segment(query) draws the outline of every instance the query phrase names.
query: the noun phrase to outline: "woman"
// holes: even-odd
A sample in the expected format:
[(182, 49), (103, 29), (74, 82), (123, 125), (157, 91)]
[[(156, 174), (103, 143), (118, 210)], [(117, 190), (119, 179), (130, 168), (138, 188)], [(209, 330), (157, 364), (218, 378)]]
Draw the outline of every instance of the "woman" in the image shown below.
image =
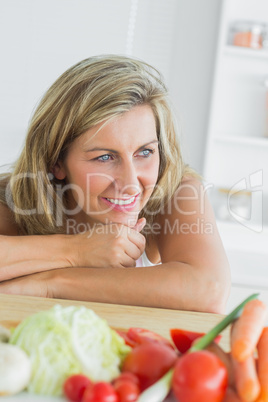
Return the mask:
[(70, 68), (49, 89), (34, 113), (23, 150), (11, 173), (1, 177), (1, 193), (0, 292), (92, 301), (223, 313), (229, 293), (230, 283), (229, 267), (204, 188), (197, 175), (183, 162), (167, 91), (158, 72), (147, 64), (131, 58), (116, 56), (100, 56), (87, 59)]

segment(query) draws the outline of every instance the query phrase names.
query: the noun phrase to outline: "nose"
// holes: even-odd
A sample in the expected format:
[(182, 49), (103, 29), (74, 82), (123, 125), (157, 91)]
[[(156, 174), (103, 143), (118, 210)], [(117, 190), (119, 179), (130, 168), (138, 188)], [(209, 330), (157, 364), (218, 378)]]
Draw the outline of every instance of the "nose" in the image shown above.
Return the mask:
[(129, 161), (123, 161), (118, 166), (114, 182), (116, 189), (120, 194), (120, 196), (124, 196), (135, 195), (141, 191), (141, 187), (139, 179), (139, 173), (137, 168), (135, 165), (133, 160)]

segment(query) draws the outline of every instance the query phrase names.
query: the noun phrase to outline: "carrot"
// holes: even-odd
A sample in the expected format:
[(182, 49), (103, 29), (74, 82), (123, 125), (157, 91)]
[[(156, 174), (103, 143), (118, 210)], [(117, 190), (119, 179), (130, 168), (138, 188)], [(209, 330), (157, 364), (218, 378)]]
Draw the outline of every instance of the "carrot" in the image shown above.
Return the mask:
[(262, 332), (260, 339), (257, 346), (258, 354), (258, 356), (257, 371), (260, 384), (261, 390), (259, 397), (257, 401), (260, 402), (268, 402), (268, 327), (265, 327)]
[(245, 361), (240, 362), (233, 358), (233, 365), (235, 381), (236, 389), (239, 396), (242, 400), (248, 402), (255, 401), (258, 396), (260, 392), (260, 386), (259, 381), (257, 375), (255, 359), (253, 355), (250, 355)]
[(268, 308), (261, 300), (255, 299), (248, 302), (245, 306), (240, 317), (236, 321), (233, 326), (231, 336), (231, 353), (234, 358), (235, 359), (241, 362), (247, 359), (251, 355), (252, 355), (256, 347), (264, 325), (267, 317)]
[(226, 391), (226, 392), (223, 402), (240, 402), (242, 401), (237, 394), (232, 388), (228, 387)]

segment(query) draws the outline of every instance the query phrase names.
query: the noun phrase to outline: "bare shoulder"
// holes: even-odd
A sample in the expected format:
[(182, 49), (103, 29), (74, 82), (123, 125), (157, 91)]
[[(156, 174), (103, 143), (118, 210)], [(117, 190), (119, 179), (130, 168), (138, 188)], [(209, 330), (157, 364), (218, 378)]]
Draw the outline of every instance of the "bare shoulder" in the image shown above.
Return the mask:
[(207, 189), (201, 181), (196, 178), (186, 177), (182, 181), (179, 187), (165, 207), (158, 216), (157, 221), (161, 229), (156, 239), (161, 256), (162, 262), (174, 261), (181, 261), (195, 265), (204, 264), (214, 266), (216, 258), (225, 259), (224, 252), (217, 228), (214, 213), (209, 201), (207, 194)]
[(8, 207), (1, 203), (0, 204), (0, 235), (13, 236), (15, 236), (19, 235), (19, 229), (16, 223), (15, 224), (14, 216), (12, 212)]
[(186, 221), (190, 221), (194, 220), (198, 217), (201, 218), (201, 216), (205, 218), (209, 214), (214, 214), (211, 207), (206, 193), (207, 189), (204, 185), (199, 179), (192, 177), (185, 177), (178, 188), (168, 202), (162, 209), (158, 216), (158, 220), (162, 223), (167, 220), (180, 219), (182, 223)]

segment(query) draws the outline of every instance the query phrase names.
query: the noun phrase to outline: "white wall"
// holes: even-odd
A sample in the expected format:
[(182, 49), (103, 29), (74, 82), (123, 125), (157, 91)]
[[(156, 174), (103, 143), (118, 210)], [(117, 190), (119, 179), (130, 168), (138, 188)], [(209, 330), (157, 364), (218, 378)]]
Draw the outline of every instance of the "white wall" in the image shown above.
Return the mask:
[(163, 72), (164, 76), (168, 79), (174, 36), (174, 28), (176, 13), (177, 0), (51, 0), (1, 0), (0, 25), (1, 48), (0, 81), (1, 92), (0, 97), (0, 165), (13, 162), (21, 150), (30, 116), (34, 108), (47, 88), (52, 84), (54, 80), (70, 66), (83, 59), (93, 55), (107, 53), (132, 54), (154, 65)]
[(182, 139), (186, 158), (189, 163), (201, 173), (203, 172), (204, 155), (207, 132), (208, 116), (210, 104), (210, 98), (212, 86), (217, 41), (222, 0), (178, 0), (178, 13), (176, 18), (175, 39), (173, 51), (173, 58), (171, 66), (171, 85), (170, 90), (172, 95), (173, 101), (182, 129)]
[(35, 106), (45, 91), (64, 70), (75, 63), (91, 55), (106, 53), (132, 54), (156, 66), (163, 74), (170, 89), (177, 116), (182, 124), (186, 158), (197, 170), (202, 171), (204, 146), (206, 137), (206, 129), (219, 11), (221, 0), (24, 0), (1, 0), (0, 25), (1, 48), (0, 85), (1, 89), (0, 98), (0, 166), (14, 161), (22, 147), (29, 119)]
[(1, 140), (0, 157), (0, 164), (12, 162), (21, 148), (30, 116), (34, 107), (45, 91), (62, 72), (75, 63), (93, 54), (110, 52), (121, 53), (125, 50), (125, 46), (130, 3), (119, 0), (113, 0), (113, 7), (104, 8), (103, 1), (81, 0), (76, 1), (70, 0), (2, 0), (0, 18), (0, 37), (4, 39), (1, 48), (1, 58), (0, 71), (1, 83), (0, 108), (1, 112), (0, 123), (0, 136)]

